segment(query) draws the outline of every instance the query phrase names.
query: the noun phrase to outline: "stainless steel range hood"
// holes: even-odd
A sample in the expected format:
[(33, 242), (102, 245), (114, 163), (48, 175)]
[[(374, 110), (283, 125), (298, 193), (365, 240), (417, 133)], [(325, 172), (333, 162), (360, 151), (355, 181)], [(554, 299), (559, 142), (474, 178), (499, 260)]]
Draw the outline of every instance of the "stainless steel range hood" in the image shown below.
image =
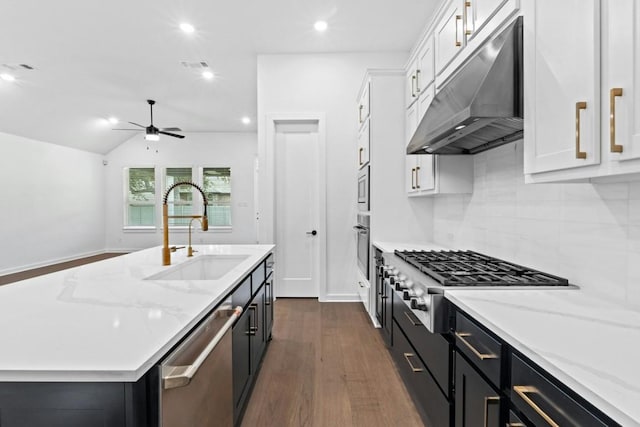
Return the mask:
[(521, 138), (523, 134), (523, 108), (522, 17), (519, 17), (513, 24), (483, 45), (463, 64), (461, 68), (436, 95), (426, 112), (407, 148), (407, 154), (475, 154)]

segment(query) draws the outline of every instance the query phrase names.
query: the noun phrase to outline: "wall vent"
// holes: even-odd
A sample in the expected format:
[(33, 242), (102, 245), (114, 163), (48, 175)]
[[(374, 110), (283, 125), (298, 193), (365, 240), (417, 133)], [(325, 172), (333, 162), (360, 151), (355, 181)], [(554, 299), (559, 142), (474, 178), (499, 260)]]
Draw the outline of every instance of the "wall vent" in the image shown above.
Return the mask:
[(190, 69), (200, 70), (204, 69), (208, 69), (209, 67), (208, 63), (205, 61), (180, 61), (181, 65), (185, 68)]

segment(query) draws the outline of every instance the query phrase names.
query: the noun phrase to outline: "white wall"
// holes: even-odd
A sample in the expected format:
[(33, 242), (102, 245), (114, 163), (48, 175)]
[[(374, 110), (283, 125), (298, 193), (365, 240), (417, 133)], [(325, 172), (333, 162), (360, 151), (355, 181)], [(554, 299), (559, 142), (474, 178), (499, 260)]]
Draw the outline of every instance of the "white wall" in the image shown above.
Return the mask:
[[(364, 53), (337, 54), (258, 55), (258, 141), (261, 165), (266, 164), (265, 118), (267, 114), (282, 113), (326, 113), (327, 203), (327, 253), (326, 292), (328, 300), (358, 299), (352, 279), (356, 275), (355, 241), (352, 227), (355, 223), (357, 211), (356, 202), (356, 188), (357, 96), (366, 68), (397, 68), (403, 66), (409, 54), (400, 52), (383, 54)], [(260, 181), (260, 243), (273, 243), (273, 193), (269, 183)]]
[(0, 180), (2, 184), (2, 207), (0, 211), (0, 275), (103, 252), (104, 246), (104, 174), (103, 157), (97, 154), (7, 134), (0, 132)]
[[(124, 251), (137, 250), (162, 244), (161, 210), (157, 211), (156, 216), (159, 221), (158, 227), (151, 231), (123, 231), (124, 216), (123, 205), (124, 201), (123, 172), (124, 167), (155, 167), (156, 169), (168, 167), (231, 167), (232, 231), (214, 231), (211, 227), (208, 232), (203, 232), (196, 227), (192, 238), (194, 243), (256, 243), (254, 195), (254, 166), (257, 153), (257, 135), (253, 133), (186, 133), (186, 138), (182, 140), (166, 137), (157, 142), (146, 143), (142, 135), (132, 138), (107, 154), (106, 179), (106, 248), (112, 251)], [(170, 244), (186, 244), (189, 238), (186, 231), (170, 231)]]
[(605, 184), (524, 184), (523, 169), (523, 143), (521, 141), (476, 155), (474, 159), (475, 169), (474, 192), (469, 196), (436, 197), (433, 210), (435, 241), (447, 247), (473, 249), (567, 278), (574, 284), (612, 299), (640, 307), (640, 182)]

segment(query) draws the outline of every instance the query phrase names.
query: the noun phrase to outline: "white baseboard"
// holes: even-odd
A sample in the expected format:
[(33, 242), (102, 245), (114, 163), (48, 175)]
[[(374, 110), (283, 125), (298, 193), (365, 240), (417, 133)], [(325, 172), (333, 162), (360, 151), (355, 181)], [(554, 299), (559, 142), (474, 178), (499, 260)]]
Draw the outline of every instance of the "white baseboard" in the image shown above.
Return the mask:
[(33, 269), (44, 267), (88, 257), (103, 254), (110, 251), (102, 250), (98, 250), (96, 251), (92, 251), (71, 256), (52, 259), (45, 261), (36, 263), (28, 264), (22, 266), (10, 268), (8, 269), (0, 270), (0, 275), (5, 275), (17, 273)]
[(361, 299), (358, 293), (352, 294), (327, 294), (324, 298), (319, 300), (321, 302), (361, 302)]

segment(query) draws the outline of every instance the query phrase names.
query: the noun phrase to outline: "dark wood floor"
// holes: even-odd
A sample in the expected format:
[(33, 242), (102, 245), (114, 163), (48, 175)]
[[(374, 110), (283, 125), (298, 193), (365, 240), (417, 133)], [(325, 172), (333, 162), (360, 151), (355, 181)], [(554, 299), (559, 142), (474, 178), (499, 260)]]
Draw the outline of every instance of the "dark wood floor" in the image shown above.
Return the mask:
[(422, 422), (383, 342), (378, 330), (374, 329), (361, 303), (320, 303), (312, 299), (278, 299), (275, 303), (275, 315), (273, 336), (243, 419), (242, 426), (367, 426), (423, 426)]
[(105, 253), (102, 254), (86, 257), (70, 261), (55, 264), (48, 266), (32, 269), (16, 273), (0, 276), (0, 285), (3, 285), (54, 272), (94, 262), (121, 255), (125, 253)]

